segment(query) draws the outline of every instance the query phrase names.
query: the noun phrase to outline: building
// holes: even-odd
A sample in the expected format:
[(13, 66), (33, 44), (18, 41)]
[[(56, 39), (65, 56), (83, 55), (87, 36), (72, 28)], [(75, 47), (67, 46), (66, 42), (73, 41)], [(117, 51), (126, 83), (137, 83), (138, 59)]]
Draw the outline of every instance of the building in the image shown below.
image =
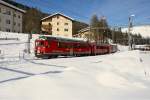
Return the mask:
[[(110, 29), (106, 27), (105, 29), (104, 27), (98, 28), (93, 28), (87, 27), (85, 28), (84, 28), (78, 31), (78, 34), (75, 34), (74, 37), (81, 38), (82, 38), (89, 41), (94, 41), (94, 39), (101, 40), (105, 39), (106, 37), (105, 38), (104, 34), (108, 34), (110, 32), (108, 30)], [(94, 32), (98, 32), (103, 34), (95, 35), (94, 36)]]
[(55, 36), (71, 37), (73, 37), (74, 34), (77, 34), (78, 30), (79, 30), (88, 26), (87, 24), (77, 21), (70, 17), (60, 13), (56, 13), (44, 18), (41, 21), (41, 25), (42, 23), (41, 28), (42, 32)]
[(92, 33), (91, 31), (90, 33), (90, 27), (85, 27), (87, 28), (84, 28), (78, 31), (78, 34), (75, 34), (74, 37), (82, 38), (87, 39), (89, 38)]
[(11, 4), (4, 1), (0, 0), (0, 31), (15, 32), (21, 33), (23, 30), (23, 23), (22, 25), (23, 21), (23, 16), (26, 11), (19, 8)]

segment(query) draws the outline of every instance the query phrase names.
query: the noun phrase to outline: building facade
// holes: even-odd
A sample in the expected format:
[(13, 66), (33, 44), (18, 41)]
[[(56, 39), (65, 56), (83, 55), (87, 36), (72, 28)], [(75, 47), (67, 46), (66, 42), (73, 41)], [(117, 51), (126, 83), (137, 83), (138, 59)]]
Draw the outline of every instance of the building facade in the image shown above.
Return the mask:
[(25, 12), (25, 11), (14, 6), (8, 3), (1, 0), (0, 1), (0, 31), (12, 32), (16, 32), (21, 33), (23, 30), (23, 16)]
[(52, 15), (51, 15), (42, 19), (41, 22), (42, 26), (41, 24), (41, 28), (42, 32), (55, 36), (71, 37), (73, 37), (73, 35), (77, 33), (77, 31), (84, 27), (85, 27), (89, 26), (87, 24), (76, 21), (70, 17), (67, 16), (63, 14), (57, 13)]
[(84, 28), (78, 31), (78, 34), (75, 34), (74, 37), (83, 38), (87, 39), (87, 37), (88, 39), (91, 33), (92, 35), (92, 32), (90, 32), (90, 27), (85, 27), (87, 28)]

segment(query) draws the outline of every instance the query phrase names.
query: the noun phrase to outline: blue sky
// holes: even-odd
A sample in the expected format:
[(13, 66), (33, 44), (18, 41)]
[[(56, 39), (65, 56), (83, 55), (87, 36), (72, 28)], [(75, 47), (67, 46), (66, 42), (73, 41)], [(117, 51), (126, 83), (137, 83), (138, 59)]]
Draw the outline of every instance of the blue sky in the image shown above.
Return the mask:
[(106, 16), (108, 23), (112, 26), (116, 26), (120, 25), (123, 26), (128, 24), (128, 17), (132, 14), (134, 14), (136, 16), (132, 18), (134, 23), (134, 24), (138, 25), (139, 24), (150, 24), (150, 0), (14, 0), (16, 1), (23, 4), (33, 7), (35, 7), (39, 9), (44, 12), (49, 13), (53, 13), (60, 12), (73, 18), (77, 20), (89, 23), (90, 20), (92, 15), (95, 14), (96, 14), (100, 17), (101, 16)]

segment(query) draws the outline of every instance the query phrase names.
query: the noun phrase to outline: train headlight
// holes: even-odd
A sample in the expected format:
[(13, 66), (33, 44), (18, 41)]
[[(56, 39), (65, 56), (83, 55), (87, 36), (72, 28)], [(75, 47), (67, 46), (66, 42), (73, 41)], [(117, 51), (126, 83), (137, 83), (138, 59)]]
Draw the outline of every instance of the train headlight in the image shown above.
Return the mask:
[(40, 50), (37, 50), (37, 53), (40, 53)]

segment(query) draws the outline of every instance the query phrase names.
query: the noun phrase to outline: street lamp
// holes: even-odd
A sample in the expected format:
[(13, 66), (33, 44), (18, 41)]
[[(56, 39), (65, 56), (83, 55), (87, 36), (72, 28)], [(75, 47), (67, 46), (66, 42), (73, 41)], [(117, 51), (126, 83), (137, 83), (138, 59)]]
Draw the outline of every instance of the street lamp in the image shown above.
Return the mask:
[(133, 15), (130, 15), (128, 21), (129, 21), (128, 32), (128, 40), (129, 50), (133, 49), (132, 48), (132, 38), (131, 34), (132, 22), (131, 18), (135, 16), (136, 15), (131, 14)]

